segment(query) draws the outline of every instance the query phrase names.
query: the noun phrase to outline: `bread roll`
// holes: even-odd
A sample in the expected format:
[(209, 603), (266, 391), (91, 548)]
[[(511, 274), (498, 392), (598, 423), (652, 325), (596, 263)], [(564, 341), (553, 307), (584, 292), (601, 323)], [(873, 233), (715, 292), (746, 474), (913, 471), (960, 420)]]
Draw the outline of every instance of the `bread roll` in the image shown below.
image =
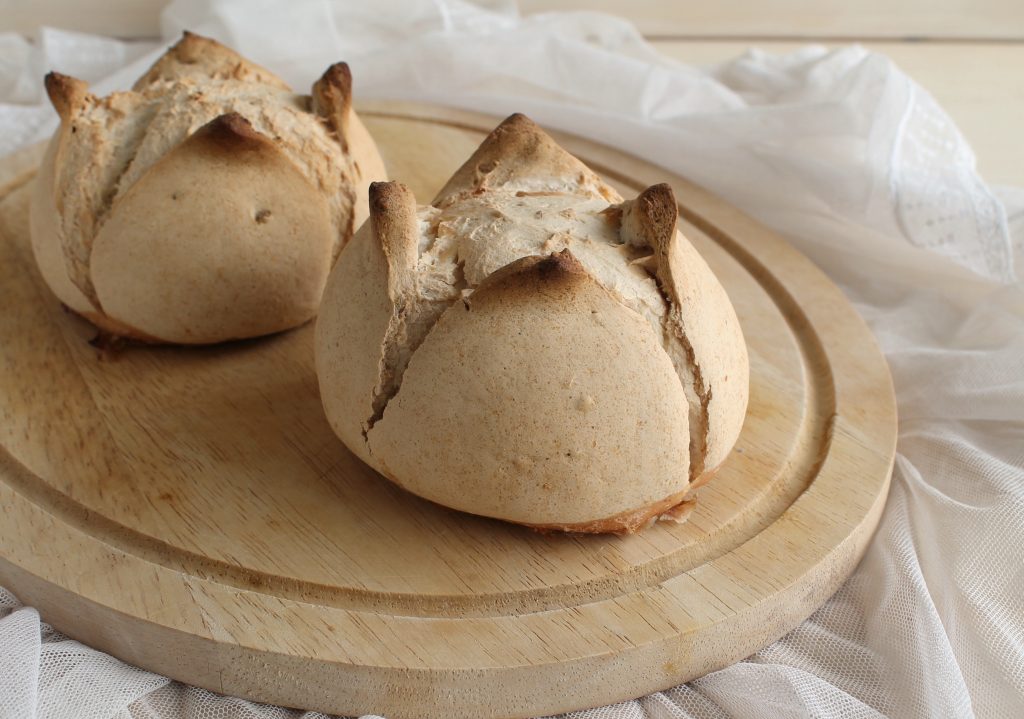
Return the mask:
[(368, 182), (387, 178), (377, 148), (351, 107), (351, 77), (343, 62), (329, 68), (314, 86), (312, 97), (293, 94), (281, 79), (214, 41), (187, 32), (130, 90), (101, 98), (90, 94), (84, 82), (52, 72), (46, 77), (46, 89), (62, 121), (42, 163), (33, 191), (31, 215), (32, 246), (43, 278), (60, 300), (110, 334), (147, 341), (194, 344), (257, 336), (298, 326), (315, 315), (330, 266), (365, 216)]
[(323, 406), (334, 431), (352, 451), (390, 480), (414, 493), (448, 507), (548, 530), (631, 533), (662, 517), (682, 520), (692, 505), (691, 491), (720, 466), (740, 433), (748, 397), (748, 356), (737, 318), (723, 287), (677, 227), (677, 206), (669, 185), (655, 185), (628, 201), (522, 115), (514, 115), (496, 129), (428, 206), (418, 208), (410, 190), (397, 183), (374, 183), (370, 190), (370, 218), (343, 252), (328, 281), (316, 329), (316, 360)]

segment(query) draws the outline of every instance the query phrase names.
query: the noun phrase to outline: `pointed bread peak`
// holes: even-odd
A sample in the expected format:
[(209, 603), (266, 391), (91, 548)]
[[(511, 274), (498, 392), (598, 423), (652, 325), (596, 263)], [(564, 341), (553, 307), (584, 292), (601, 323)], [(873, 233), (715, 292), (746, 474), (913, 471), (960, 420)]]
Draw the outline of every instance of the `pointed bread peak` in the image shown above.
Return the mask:
[(213, 148), (229, 152), (241, 152), (258, 149), (269, 142), (267, 138), (256, 130), (248, 119), (236, 112), (230, 112), (218, 116), (199, 129), (190, 139), (207, 143)]
[(369, 190), (370, 216), (378, 221), (387, 220), (392, 213), (403, 213), (411, 209), (415, 214), (416, 206), (416, 201), (411, 189), (399, 181), (380, 181), (370, 183)]
[(673, 190), (668, 184), (663, 183), (646, 188), (635, 200), (622, 204), (620, 235), (626, 243), (640, 247), (650, 247), (657, 252), (664, 251), (675, 238), (678, 216), (678, 207)]
[(539, 126), (523, 114), (517, 113), (508, 117), (489, 134), (470, 158), (455, 173), (433, 201), (434, 206), (442, 207), (466, 195), (497, 189), (547, 190), (605, 198), (611, 202), (621, 201), (621, 197), (589, 168), (560, 146)]
[(469, 298), (470, 305), (498, 297), (507, 292), (524, 292), (528, 294), (563, 291), (570, 292), (581, 283), (598, 284), (579, 260), (567, 248), (558, 252), (542, 255), (531, 255), (519, 258), (500, 268), (486, 277), (473, 291)]
[(369, 189), (369, 214), (372, 231), (386, 258), (388, 267), (388, 293), (393, 300), (402, 300), (415, 289), (415, 268), (418, 257), (419, 236), (416, 199), (411, 189), (398, 181), (372, 182)]
[(213, 39), (186, 30), (179, 41), (168, 49), (133, 86), (133, 90), (140, 91), (157, 82), (165, 81), (231, 79), (255, 82), (285, 90), (291, 90), (286, 83), (267, 69), (248, 60), (233, 50)]
[(335, 136), (341, 144), (344, 151), (348, 151), (347, 142), (349, 119), (351, 114), (352, 94), (352, 74), (346, 62), (339, 62), (330, 66), (312, 88), (312, 110), (326, 119), (335, 132)]
[(73, 77), (54, 72), (50, 72), (45, 76), (44, 85), (51, 103), (60, 117), (62, 121), (67, 121), (74, 115), (75, 111), (81, 108), (89, 96), (88, 83)]

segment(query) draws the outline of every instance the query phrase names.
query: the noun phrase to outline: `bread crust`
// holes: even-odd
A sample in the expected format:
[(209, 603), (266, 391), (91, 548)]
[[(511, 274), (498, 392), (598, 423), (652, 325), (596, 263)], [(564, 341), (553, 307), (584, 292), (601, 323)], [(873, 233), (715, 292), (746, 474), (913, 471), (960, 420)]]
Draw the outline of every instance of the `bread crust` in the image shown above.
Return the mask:
[[(746, 405), (747, 354), (733, 309), (704, 307), (694, 287), (712, 303), (729, 303), (723, 289), (679, 231), (676, 201), (669, 186), (657, 185), (626, 201), (525, 117), (514, 115), (497, 127), (427, 207), (417, 208), (412, 194), (398, 183), (372, 187), (369, 228), (357, 235), (330, 277), (317, 327), (317, 365), (325, 411), (336, 433), (360, 457), (396, 484), (435, 502), (467, 512), (503, 519), (546, 531), (632, 533), (660, 518), (683, 522), (693, 509), (693, 492), (721, 462), (709, 453), (735, 443)], [(724, 373), (744, 390), (731, 406), (730, 424), (713, 411)], [(691, 330), (696, 341), (722, 344), (714, 349), (689, 347)], [(717, 334), (704, 331), (718, 322)]]
[[(321, 98), (333, 98), (328, 118), (310, 111), (311, 98), (292, 95), (281, 79), (211, 39), (187, 33), (136, 83), (135, 90), (98, 99), (82, 81), (55, 73), (48, 74), (45, 87), (62, 120), (34, 187), (31, 219), (33, 248), (44, 279), (61, 301), (108, 332), (141, 340), (179, 343), (216, 342), (265, 334), (300, 325), (314, 315), (329, 269), (364, 215), (368, 182), (387, 177), (375, 144), (351, 108), (351, 76), (342, 64), (330, 67), (316, 87)], [(152, 277), (154, 257), (172, 262), (147, 299), (137, 277)], [(217, 277), (226, 276), (247, 289), (233, 310)], [(216, 208), (185, 190), (202, 185), (224, 204), (219, 223)], [(278, 244), (260, 257), (253, 248), (274, 235)], [(155, 195), (157, 188), (185, 199), (168, 204)], [(268, 167), (282, 176), (276, 188), (267, 181)], [(182, 305), (176, 299), (187, 286), (194, 291)], [(249, 217), (242, 206), (273, 201), (273, 206), (253, 207)], [(232, 267), (207, 264), (217, 259), (235, 263)], [(139, 254), (141, 245), (155, 251), (149, 258)], [(215, 252), (209, 243), (233, 244)], [(126, 237), (145, 238), (136, 246)], [(260, 319), (244, 316), (243, 307)], [(285, 226), (286, 217), (300, 224)]]
[(650, 526), (660, 518), (667, 516), (671, 521), (682, 522), (687, 518), (695, 502), (683, 499), (689, 494), (689, 490), (684, 490), (640, 508), (625, 511), (610, 517), (578, 523), (544, 524), (523, 523), (528, 527), (542, 533), (608, 534), (625, 535), (634, 534)]
[(185, 30), (181, 39), (159, 58), (133, 86), (133, 90), (140, 91), (156, 83), (187, 80), (200, 81), (212, 79), (230, 79), (267, 85), (290, 92), (290, 87), (280, 78), (265, 68), (250, 61), (217, 41)]
[(30, 207), (31, 244), (37, 265), (44, 280), (61, 302), (71, 310), (80, 314), (95, 313), (95, 305), (72, 280), (68, 257), (64, 250), (59, 222), (62, 213), (58, 210), (55, 183), (55, 168), (62, 145), (62, 133), (71, 131), (67, 125), (63, 124), (48, 145), (32, 188)]
[(658, 520), (679, 523), (685, 523), (696, 506), (696, 491), (713, 479), (718, 467), (703, 473), (684, 490), (644, 507), (626, 511), (611, 517), (574, 524), (525, 524), (542, 533), (560, 532), (586, 534), (598, 534), (609, 533), (619, 535), (634, 534), (650, 526)]
[(490, 188), (507, 187), (527, 180), (535, 187), (531, 189), (597, 195), (611, 202), (619, 202), (623, 199), (615, 190), (585, 165), (555, 143), (553, 139), (524, 114), (515, 113), (509, 116), (489, 134), (474, 153), (453, 175), (432, 201), (433, 206), (442, 207), (468, 194), (483, 192)]
[(72, 77), (51, 71), (44, 77), (44, 84), (49, 100), (63, 122), (72, 119), (74, 112), (83, 106), (89, 94), (87, 83)]
[(464, 302), (457, 302), (443, 313), (416, 351), (397, 392), (367, 436), (369, 452), (390, 479), (418, 495), (453, 508), (525, 524), (582, 526), (609, 517), (601, 526), (623, 530), (637, 519), (621, 508), (650, 507), (686, 490), (688, 484), (687, 457), (678, 451), (688, 440), (686, 401), (672, 367), (646, 323), (596, 281), (567, 250), (552, 255), (524, 257), (493, 273)]
[(344, 151), (348, 152), (347, 138), (352, 99), (352, 77), (348, 64), (340, 61), (329, 67), (313, 86), (311, 98), (313, 110), (327, 119)]
[(387, 264), (387, 285), (389, 298), (398, 305), (408, 301), (415, 290), (415, 272), (418, 255), (419, 236), (416, 199), (410, 189), (399, 182), (376, 182), (370, 184), (369, 197), (369, 210), (373, 236), (383, 251)]
[(682, 353), (676, 362), (690, 401), (691, 455), (691, 480), (695, 481), (707, 471), (713, 471), (724, 461), (739, 435), (746, 413), (749, 388), (749, 362), (745, 341), (734, 309), (724, 289), (700, 255), (678, 229), (678, 207), (672, 188), (665, 183), (646, 188), (635, 200), (623, 203), (620, 232), (626, 242), (646, 245), (654, 250), (654, 266), (659, 286), (666, 297), (669, 310), (665, 327), (679, 343)]
[[(368, 189), (371, 182), (387, 180), (388, 175), (385, 165), (372, 137), (355, 111), (350, 108), (346, 128), (347, 145), (354, 179), (354, 199), (350, 225), (344, 237), (349, 238), (368, 220)], [(335, 252), (339, 253), (346, 242), (341, 242)]]
[[(117, 210), (98, 232), (92, 251), (92, 278), (103, 313), (124, 328), (134, 328), (129, 337), (149, 336), (180, 344), (202, 344), (272, 333), (300, 325), (315, 316), (332, 259), (331, 244), (296, 241), (297, 228), (313, 237), (328, 237), (333, 230), (325, 203), (302, 201), (315, 195), (315, 189), (272, 140), (262, 135), (242, 116), (231, 112), (211, 121), (159, 160), (122, 196)], [(197, 265), (209, 271), (194, 272)]]

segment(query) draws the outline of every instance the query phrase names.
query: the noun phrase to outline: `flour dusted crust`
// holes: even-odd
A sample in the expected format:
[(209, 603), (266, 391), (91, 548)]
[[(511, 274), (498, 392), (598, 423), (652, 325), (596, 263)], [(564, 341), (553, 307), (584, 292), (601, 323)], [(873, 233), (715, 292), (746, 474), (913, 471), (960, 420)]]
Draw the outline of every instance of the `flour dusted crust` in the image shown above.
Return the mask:
[(677, 228), (677, 206), (670, 187), (658, 184), (627, 201), (525, 117), (515, 114), (496, 129), (428, 206), (418, 207), (410, 191), (398, 183), (376, 183), (370, 188), (370, 220), (345, 249), (328, 282), (316, 328), (316, 359), (323, 403), (332, 428), (357, 455), (401, 487), (440, 504), (549, 531), (631, 533), (661, 518), (683, 522), (693, 507), (692, 491), (716, 470), (738, 437), (748, 401), (748, 357), (738, 321), (721, 284)]
[(187, 33), (128, 91), (101, 98), (91, 94), (84, 82), (52, 72), (45, 86), (62, 122), (45, 156), (33, 192), (31, 219), (33, 249), (43, 277), (60, 300), (108, 333), (146, 341), (194, 344), (257, 336), (297, 326), (315, 315), (331, 263), (364, 219), (368, 182), (386, 177), (377, 148), (351, 108), (351, 76), (343, 62), (329, 68), (314, 86), (312, 96), (294, 95), (282, 80), (213, 40)]

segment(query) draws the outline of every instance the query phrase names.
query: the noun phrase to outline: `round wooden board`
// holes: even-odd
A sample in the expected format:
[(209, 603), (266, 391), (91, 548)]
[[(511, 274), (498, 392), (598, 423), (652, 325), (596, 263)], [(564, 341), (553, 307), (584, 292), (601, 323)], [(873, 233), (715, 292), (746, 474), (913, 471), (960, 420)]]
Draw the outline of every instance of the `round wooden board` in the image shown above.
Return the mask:
[[(531, 716), (605, 704), (663, 689), (742, 659), (794, 627), (839, 588), (864, 551), (884, 505), (895, 450), (895, 403), (887, 366), (865, 324), (825, 276), (778, 237), (710, 194), (658, 168), (605, 147), (556, 133), (556, 138), (630, 197), (648, 185), (668, 180), (682, 203), (683, 231), (706, 257), (736, 305), (751, 354), (749, 414), (737, 446), (685, 525), (660, 524), (634, 537), (549, 535), (447, 510), (402, 492), (360, 463), (333, 436), (320, 408), (312, 354), (312, 325), (265, 339), (202, 349), (132, 347), (111, 359), (90, 346), (92, 327), (62, 310), (36, 273), (29, 246), (27, 219), (28, 174), (8, 183), (0, 203), (0, 267), (4, 308), (0, 315), (0, 581), (61, 631), (132, 663), (202, 687), (267, 702), (343, 714), (376, 712), (392, 717)], [(403, 180), (426, 203), (496, 121), (452, 110), (393, 104), (364, 107), (362, 115), (381, 147), (393, 178)]]

